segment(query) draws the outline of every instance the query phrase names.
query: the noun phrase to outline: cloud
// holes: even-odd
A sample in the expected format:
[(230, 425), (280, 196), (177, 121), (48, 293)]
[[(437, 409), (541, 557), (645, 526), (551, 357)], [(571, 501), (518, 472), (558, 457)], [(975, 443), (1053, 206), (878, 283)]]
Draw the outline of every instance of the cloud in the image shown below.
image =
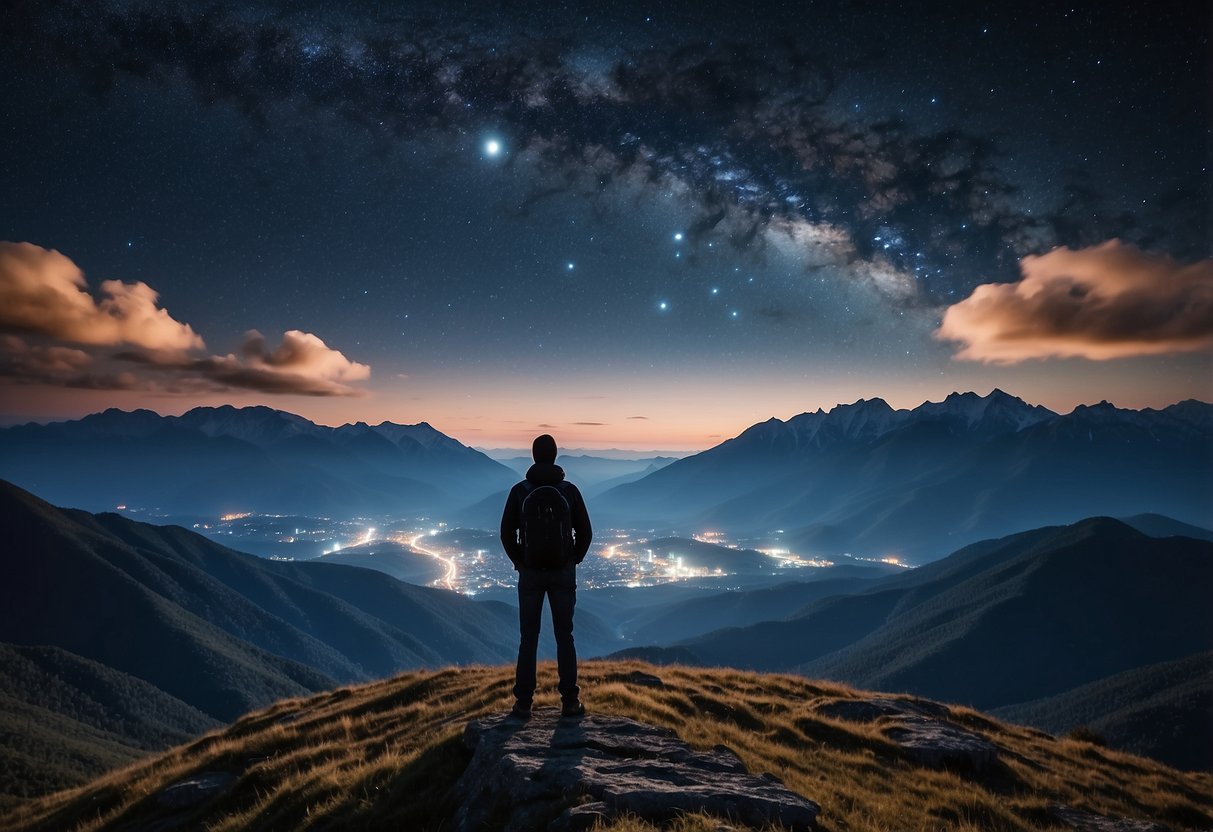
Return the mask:
[(0, 241), (0, 331), (44, 336), (79, 345), (133, 345), (149, 350), (181, 353), (187, 350), (204, 347), (203, 341), (189, 325), (177, 321), (157, 305), (158, 294), (144, 282), (126, 283), (110, 279), (100, 284), (102, 299), (98, 302), (90, 293), (82, 271), (68, 258), (57, 251), (31, 244)]
[(0, 377), (27, 380), (58, 378), (65, 382), (77, 377), (93, 363), (93, 357), (81, 350), (67, 347), (33, 345), (18, 337), (11, 335), (0, 336)]
[(264, 335), (252, 329), (247, 335), (242, 351), (244, 358), (252, 368), (285, 375), (298, 375), (338, 382), (367, 380), (370, 376), (369, 366), (352, 362), (338, 351), (330, 348), (317, 336), (297, 330), (291, 330), (284, 333), (281, 344), (272, 351), (266, 351)]
[(605, 423), (590, 421), (578, 421), (571, 424), (578, 426), (604, 426), (607, 424)]
[(642, 416), (630, 416), (626, 418), (629, 420), (648, 420), (650, 417)]
[(1003, 364), (1056, 357), (1076, 357), (1099, 360), (1194, 351), (1213, 347), (1213, 259), (1184, 264), (1166, 256), (1149, 254), (1115, 239), (1094, 247), (1076, 250), (1057, 248), (1047, 254), (1022, 258), (1022, 280), (1012, 284), (986, 284), (978, 286), (968, 298), (946, 309), (936, 338), (961, 344), (957, 359)]
[(254, 330), (246, 334), (239, 356), (234, 354), (178, 359), (131, 351), (114, 355), (117, 360), (140, 365), (150, 373), (158, 375), (175, 388), (222, 390), (234, 388), (255, 390), (263, 393), (315, 396), (339, 396), (360, 395), (359, 389), (348, 386), (347, 382), (367, 380), (370, 376), (370, 366), (350, 361), (340, 352), (329, 347), (316, 335), (296, 330), (286, 331), (278, 348), (267, 350), (264, 336)]
[(112, 280), (101, 282), (102, 300), (95, 300), (80, 269), (66, 255), (31, 244), (0, 241), (0, 376), (12, 383), (96, 389), (137, 390), (173, 393), (220, 392), (238, 387), (267, 393), (321, 396), (357, 395), (360, 391), (350, 384), (370, 378), (370, 367), (350, 360), (315, 335), (297, 329), (285, 332), (278, 347), (269, 348), (263, 335), (255, 330), (246, 333), (239, 354), (206, 355), (204, 341), (188, 324), (177, 321), (157, 305), (158, 294), (143, 282), (128, 284)]

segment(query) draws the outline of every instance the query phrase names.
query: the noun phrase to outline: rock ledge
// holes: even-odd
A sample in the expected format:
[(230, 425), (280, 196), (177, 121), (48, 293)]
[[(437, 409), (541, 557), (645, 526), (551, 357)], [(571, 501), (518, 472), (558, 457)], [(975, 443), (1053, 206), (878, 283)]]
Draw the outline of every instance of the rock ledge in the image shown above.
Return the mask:
[(578, 720), (560, 719), (556, 711), (543, 709), (525, 723), (504, 713), (471, 722), (464, 732), (464, 743), (474, 754), (455, 791), (463, 798), (456, 814), (455, 828), (461, 832), (495, 829), (516, 832), (527, 830), (585, 830), (597, 822), (626, 812), (654, 822), (668, 821), (681, 813), (704, 812), (751, 826), (781, 825), (788, 830), (813, 830), (819, 805), (789, 790), (771, 775), (751, 776), (734, 753), (722, 746), (706, 752), (694, 750), (671, 731), (624, 718), (591, 715)]
[(938, 768), (949, 766), (965, 768), (980, 772), (990, 768), (998, 760), (998, 748), (987, 739), (954, 723), (946, 706), (923, 700), (913, 701), (888, 698), (830, 700), (817, 706), (817, 713), (834, 718), (863, 723), (877, 723), (886, 737), (896, 744), (907, 758), (923, 765)]

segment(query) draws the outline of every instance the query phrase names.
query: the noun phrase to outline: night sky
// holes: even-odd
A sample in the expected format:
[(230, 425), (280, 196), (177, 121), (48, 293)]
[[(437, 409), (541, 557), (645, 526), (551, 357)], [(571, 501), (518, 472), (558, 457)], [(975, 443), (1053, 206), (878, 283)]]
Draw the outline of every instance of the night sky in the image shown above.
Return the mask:
[(877, 395), (904, 408), (957, 391), (1001, 389), (1059, 410), (1107, 399), (1125, 407), (1163, 406), (1185, 398), (1213, 399), (1213, 263), (1210, 258), (1210, 20), (1204, 4), (746, 3), (553, 4), (28, 2), (6, 2), (0, 21), (0, 130), (0, 421), (76, 417), (110, 406), (177, 413), (199, 404), (267, 404), (327, 423), (426, 420), (470, 445), (522, 445), (541, 428), (576, 447), (705, 448), (757, 421)]

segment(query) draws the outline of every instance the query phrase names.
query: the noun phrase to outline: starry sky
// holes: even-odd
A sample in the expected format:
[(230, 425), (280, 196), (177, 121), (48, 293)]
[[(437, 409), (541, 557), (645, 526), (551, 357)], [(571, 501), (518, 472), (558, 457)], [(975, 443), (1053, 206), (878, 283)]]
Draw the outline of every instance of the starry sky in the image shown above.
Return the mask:
[(267, 404), (327, 423), (425, 420), (472, 446), (523, 446), (540, 429), (572, 447), (704, 449), (758, 421), (878, 395), (903, 408), (956, 391), (1001, 389), (1059, 410), (1104, 399), (1133, 408), (1213, 396), (1213, 260), (1210, 253), (1210, 25), (1202, 4), (797, 2), (793, 3), (182, 3), (135, 0), (45, 0), (4, 4), (0, 97), (0, 422), (70, 418), (112, 406), (177, 413), (199, 404)]

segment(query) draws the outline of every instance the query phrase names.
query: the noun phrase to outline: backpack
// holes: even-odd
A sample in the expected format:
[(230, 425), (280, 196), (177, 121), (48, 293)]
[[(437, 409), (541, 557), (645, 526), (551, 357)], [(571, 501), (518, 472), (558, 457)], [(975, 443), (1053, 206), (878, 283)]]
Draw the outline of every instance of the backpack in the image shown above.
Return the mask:
[(521, 537), (524, 552), (523, 566), (533, 569), (560, 569), (572, 560), (571, 508), (560, 487), (552, 485), (535, 486), (525, 481), (526, 494), (522, 503)]

